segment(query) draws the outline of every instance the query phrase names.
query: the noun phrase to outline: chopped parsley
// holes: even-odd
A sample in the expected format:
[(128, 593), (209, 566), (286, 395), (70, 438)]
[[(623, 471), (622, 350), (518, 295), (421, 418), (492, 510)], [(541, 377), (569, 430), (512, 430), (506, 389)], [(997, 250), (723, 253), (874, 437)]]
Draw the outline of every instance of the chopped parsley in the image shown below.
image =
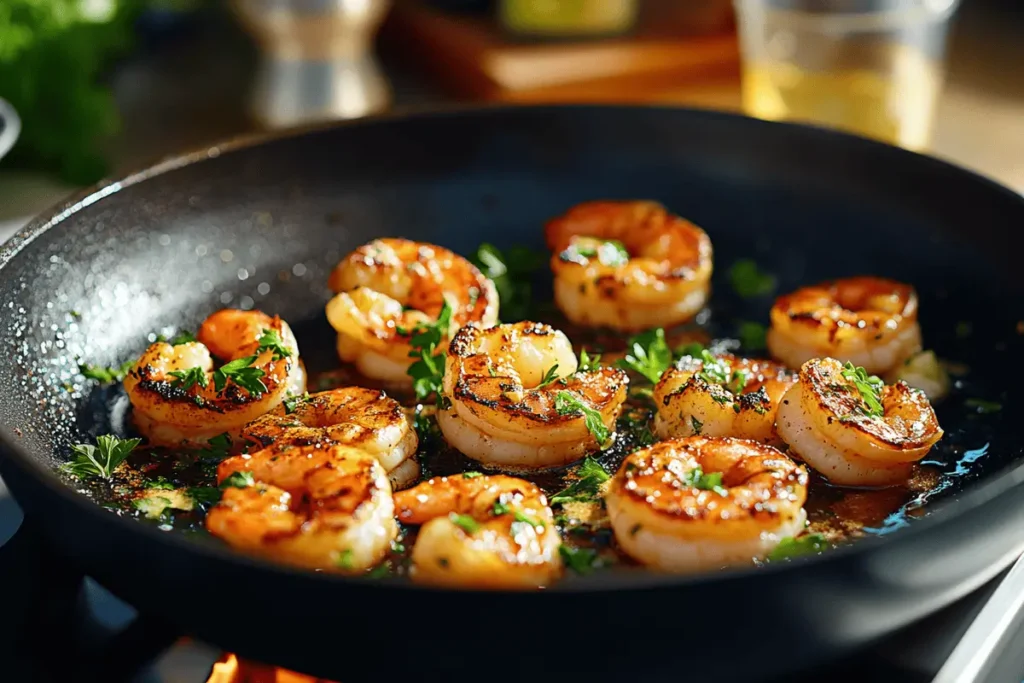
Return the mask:
[(558, 415), (583, 415), (586, 428), (601, 448), (609, 444), (610, 438), (609, 430), (605, 425), (599, 412), (591, 407), (579, 396), (569, 391), (562, 390), (557, 393), (555, 399), (555, 407)]
[(460, 528), (467, 533), (472, 534), (480, 530), (481, 526), (475, 519), (468, 515), (452, 513), (450, 513), (448, 518), (452, 523)]
[(617, 363), (620, 368), (637, 372), (653, 383), (657, 383), (664, 372), (671, 365), (673, 358), (672, 351), (666, 342), (664, 330), (660, 327), (644, 332), (628, 340), (626, 356)]
[(589, 260), (596, 257), (601, 264), (610, 267), (616, 267), (624, 265), (630, 260), (629, 252), (620, 240), (598, 240), (590, 239), (584, 244), (573, 244), (563, 252), (565, 260), (579, 262), (580, 258)]
[(135, 361), (128, 361), (116, 368), (95, 366), (87, 364), (79, 364), (79, 370), (83, 376), (89, 379), (97, 381), (103, 384), (107, 384), (121, 381), (134, 365)]
[(180, 332), (168, 342), (173, 346), (196, 342), (197, 340), (194, 334), (189, 331), (185, 330)]
[(133, 508), (137, 510), (148, 518), (153, 519), (157, 519), (163, 516), (165, 512), (172, 507), (172, 503), (171, 499), (163, 496), (146, 496), (132, 501)]
[(726, 388), (731, 392), (739, 395), (746, 386), (750, 374), (743, 370), (735, 370), (732, 374), (731, 378)]
[(699, 420), (694, 416), (691, 416), (690, 419), (692, 429), (695, 435), (700, 435), (703, 428), (703, 422)]
[(226, 433), (224, 433), (207, 440), (208, 447), (200, 450), (200, 455), (203, 459), (214, 460), (222, 460), (228, 456), (232, 447), (231, 437)]
[(176, 488), (175, 485), (162, 476), (159, 476), (154, 479), (147, 482), (146, 481), (145, 488), (152, 490), (172, 490)]
[(283, 402), (285, 414), (291, 414), (301, 405), (309, 402), (311, 398), (308, 392), (300, 395), (286, 397)]
[(215, 389), (219, 392), (224, 389), (228, 380), (232, 380), (235, 384), (252, 394), (261, 394), (267, 392), (267, 387), (263, 384), (262, 379), (265, 375), (264, 371), (258, 368), (251, 367), (258, 357), (254, 355), (237, 359), (223, 365), (214, 371), (213, 376)]
[(590, 457), (586, 457), (576, 472), (576, 480), (550, 498), (551, 505), (571, 502), (591, 502), (599, 499), (602, 485), (610, 479), (610, 475), (598, 461)]
[(751, 298), (763, 296), (771, 293), (776, 288), (776, 278), (772, 275), (761, 272), (755, 262), (749, 259), (742, 259), (735, 262), (729, 269), (729, 276), (732, 287), (738, 295), (744, 298)]
[(715, 357), (706, 349), (701, 351), (700, 356), (702, 363), (702, 369), (696, 376), (710, 384), (717, 384), (724, 385), (730, 381), (731, 375), (731, 369), (729, 364), (723, 360)]
[(556, 363), (546, 371), (541, 381), (536, 388), (542, 388), (551, 384), (558, 379), (558, 364)]
[(817, 554), (830, 548), (830, 545), (822, 534), (812, 533), (795, 538), (791, 537), (785, 537), (780, 542), (767, 556), (768, 561), (778, 561), (806, 555)]
[(171, 376), (175, 378), (171, 383), (172, 386), (181, 388), (186, 391), (190, 389), (197, 384), (203, 388), (208, 387), (208, 380), (206, 371), (198, 366), (196, 366), (184, 371), (175, 370), (168, 373)]
[(482, 243), (472, 260), (485, 276), (492, 280), (498, 293), (501, 315), (505, 322), (517, 322), (529, 318), (532, 301), (532, 287), (531, 282), (533, 273), (545, 264), (548, 258), (546, 253), (535, 251), (525, 247), (511, 247), (504, 253), (492, 244)]
[(846, 362), (841, 373), (846, 380), (853, 384), (860, 395), (863, 405), (862, 412), (869, 417), (880, 417), (884, 415), (884, 411), (881, 401), (881, 391), (884, 385), (883, 381), (876, 376), (868, 375), (863, 367), (854, 367), (851, 362)]
[(576, 573), (583, 575), (589, 574), (603, 565), (596, 550), (589, 548), (574, 548), (563, 544), (559, 548), (559, 552), (562, 559), (566, 566)]
[(764, 325), (754, 322), (744, 321), (739, 324), (737, 335), (744, 349), (751, 351), (761, 350), (766, 348), (766, 335), (767, 331)]
[(337, 567), (344, 570), (352, 570), (354, 567), (354, 552), (350, 549), (345, 549), (338, 554), (336, 562)]
[(265, 329), (257, 341), (259, 345), (256, 351), (257, 354), (267, 351), (273, 351), (273, 360), (281, 360), (292, 355), (292, 350), (287, 347), (277, 331), (273, 329)]
[(543, 524), (539, 522), (517, 509), (513, 508), (499, 500), (495, 500), (492, 509), (492, 513), (496, 516), (500, 516), (512, 513), (515, 522), (521, 523), (536, 527), (543, 527)]
[(393, 568), (390, 561), (386, 561), (367, 571), (367, 578), (374, 579), (381, 579), (391, 574)]
[(591, 357), (585, 349), (581, 349), (577, 370), (577, 372), (590, 372), (600, 370), (600, 353)]
[(998, 412), (1002, 410), (1002, 406), (1000, 403), (976, 398), (969, 398), (964, 401), (965, 406), (975, 409), (979, 414), (990, 414)]
[(96, 440), (96, 445), (84, 444), (76, 444), (72, 446), (73, 459), (61, 466), (61, 470), (80, 478), (96, 476), (109, 479), (114, 471), (141, 442), (141, 438), (123, 439), (110, 435), (99, 435)]
[(702, 353), (705, 349), (704, 345), (697, 342), (691, 342), (676, 349), (675, 354), (680, 357), (700, 357)]
[(691, 486), (700, 490), (710, 490), (724, 496), (729, 492), (722, 486), (723, 476), (721, 472), (705, 473), (700, 466), (698, 466), (684, 474), (683, 481), (686, 485)]
[(248, 471), (237, 471), (226, 477), (220, 485), (221, 490), (231, 487), (240, 488), (245, 488), (253, 486), (255, 482), (252, 472)]
[(441, 391), (443, 380), (445, 361), (445, 352), (437, 349), (448, 334), (453, 310), (446, 299), (436, 321), (421, 323), (411, 330), (399, 328), (399, 334), (410, 335), (409, 344), (411, 348), (409, 356), (416, 359), (408, 368), (407, 373), (413, 380), (413, 387), (417, 398), (423, 400), (432, 394), (436, 395), (439, 407), (443, 404), (443, 399)]
[(464, 479), (470, 479), (479, 477), (484, 475), (479, 472), (472, 471), (468, 472), (464, 472), (462, 475)]
[(220, 500), (222, 492), (222, 488), (211, 486), (205, 486), (201, 487), (192, 487), (187, 489), (187, 493), (194, 503), (198, 505), (207, 506), (216, 504)]

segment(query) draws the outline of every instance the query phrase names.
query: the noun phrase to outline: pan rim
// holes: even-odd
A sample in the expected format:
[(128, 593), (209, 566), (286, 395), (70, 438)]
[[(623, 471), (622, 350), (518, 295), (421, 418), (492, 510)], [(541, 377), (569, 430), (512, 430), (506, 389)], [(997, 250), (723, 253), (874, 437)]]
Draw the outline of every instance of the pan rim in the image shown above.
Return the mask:
[[(253, 571), (298, 580), (310, 580), (362, 588), (375, 587), (441, 594), (456, 592), (509, 595), (541, 595), (545, 593), (585, 593), (612, 590), (649, 590), (692, 585), (725, 584), (752, 576), (787, 571), (812, 571), (819, 565), (864, 556), (903, 539), (938, 536), (951, 522), (1000, 498), (1021, 493), (1024, 482), (1024, 461), (1010, 464), (988, 481), (930, 510), (928, 515), (896, 533), (866, 537), (823, 553), (759, 567), (739, 567), (690, 575), (657, 574), (653, 572), (602, 572), (592, 576), (574, 577), (536, 594), (471, 588), (435, 588), (397, 579), (377, 580), (301, 569), (235, 551), (224, 545), (191, 541), (181, 534), (166, 532), (111, 513), (65, 483), (56, 472), (29, 455), (7, 425), (0, 423), (0, 455), (11, 459), (15, 465), (66, 502), (97, 517), (97, 523), (121, 525), (155, 543), (169, 543), (182, 552), (199, 553), (209, 559)], [(764, 127), (825, 144), (856, 145), (894, 156), (915, 156), (917, 165), (928, 164), (936, 172), (954, 173), (1001, 194), (1024, 208), (1024, 196), (988, 177), (944, 160), (892, 146), (873, 140), (814, 125), (765, 121), (733, 113), (654, 104), (646, 105), (565, 104), (549, 105), (489, 104), (448, 105), (403, 109), (354, 120), (319, 122), (281, 130), (240, 135), (169, 157), (115, 180), (105, 180), (76, 193), (37, 216), (0, 247), (0, 273), (26, 246), (77, 212), (125, 188), (202, 161), (272, 143), (335, 129), (379, 125), (398, 120), (444, 118), (528, 111), (532, 112), (586, 110), (628, 111), (635, 110), (671, 112), (683, 116), (725, 121), (744, 121), (743, 125)]]

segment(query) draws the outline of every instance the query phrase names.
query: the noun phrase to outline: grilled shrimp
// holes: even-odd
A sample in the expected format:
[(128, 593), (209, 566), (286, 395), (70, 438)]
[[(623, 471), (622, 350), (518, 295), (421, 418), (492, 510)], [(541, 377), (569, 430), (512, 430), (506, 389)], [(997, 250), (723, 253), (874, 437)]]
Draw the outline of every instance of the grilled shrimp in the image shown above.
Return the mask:
[(712, 437), (728, 436), (770, 443), (776, 442), (775, 415), (783, 394), (796, 380), (795, 374), (772, 362), (740, 358), (727, 354), (713, 356), (705, 351), (701, 357), (685, 356), (663, 374), (653, 393), (657, 409), (654, 424), (656, 434), (662, 438), (702, 435)]
[(532, 483), (504, 475), (470, 477), (458, 475), (449, 477), (436, 477), (395, 495), (396, 514), (400, 522), (422, 525), (413, 548), (411, 576), (416, 581), (437, 585), (494, 588), (534, 588), (548, 585), (561, 575), (560, 538), (554, 524), (553, 514), (543, 493)]
[(690, 222), (672, 214), (659, 204), (647, 201), (596, 201), (577, 205), (564, 215), (550, 221), (546, 227), (546, 240), (553, 253), (551, 263), (556, 304), (571, 321), (582, 325), (632, 331), (655, 327), (668, 327), (688, 320), (701, 310), (708, 297), (712, 267), (712, 249), (710, 240), (704, 231)]
[(672, 572), (689, 572), (751, 562), (768, 554), (785, 537), (798, 535), (804, 528), (806, 516), (803, 506), (807, 496), (807, 472), (787, 457), (768, 445), (743, 439), (694, 437), (667, 440), (628, 455), (612, 479), (605, 500), (616, 541), (629, 555), (652, 568)]
[(863, 369), (841, 364), (834, 358), (808, 360), (800, 369), (799, 380), (785, 395), (777, 415), (777, 431), (793, 453), (824, 475), (834, 484), (872, 486), (894, 484), (907, 480), (913, 463), (922, 459), (944, 433), (926, 396), (901, 382), (886, 386), (876, 377), (869, 377)]
[(461, 329), (452, 340), (447, 357), (442, 394), (452, 405), (438, 412), (439, 425), (449, 443), (472, 459), (495, 467), (542, 468), (566, 464), (601, 446), (587, 428), (586, 412), (612, 435), (626, 395), (628, 380), (623, 371), (607, 367), (578, 373), (578, 363), (570, 342), (563, 333), (541, 323), (522, 322), (483, 329), (471, 324)]
[(289, 400), (273, 411), (248, 424), (242, 431), (242, 438), (262, 449), (277, 442), (304, 445), (337, 443), (358, 448), (375, 456), (387, 472), (393, 488), (406, 487), (419, 477), (420, 467), (415, 457), (418, 441), (416, 431), (399, 403), (381, 391), (358, 387), (346, 387)]
[[(166, 446), (206, 446), (208, 440), (223, 433), (235, 437), (242, 426), (279, 406), (288, 393), (304, 393), (306, 379), (296, 341), (288, 325), (278, 317), (272, 317), (261, 312), (224, 309), (213, 314), (204, 321), (194, 342), (177, 345), (159, 342), (150, 346), (126, 375), (124, 385), (132, 405), (135, 424), (151, 444)], [(250, 359), (237, 373), (226, 373), (214, 367), (213, 356), (225, 363)]]
[(443, 247), (401, 239), (389, 238), (375, 240), (356, 249), (339, 263), (330, 276), (329, 285), (336, 295), (326, 306), (328, 321), (338, 333), (337, 349), (342, 361), (353, 362), (365, 376), (391, 383), (408, 383), (406, 371), (411, 363), (409, 342), (412, 331), (420, 324), (437, 321), (446, 302), (452, 307), (451, 326), (447, 333), (473, 321), (489, 327), (498, 320), (498, 299), (494, 284), (467, 260)]
[(373, 566), (382, 560), (397, 534), (391, 490), (384, 469), (374, 457), (361, 450), (342, 445), (312, 446), (283, 444), (248, 455), (238, 455), (225, 460), (218, 466), (218, 481), (223, 482), (234, 473), (251, 472), (255, 484), (243, 488), (227, 487), (220, 501), (205, 517), (208, 530), (231, 545), (247, 552), (310, 568), (357, 572)]
[(921, 334), (917, 319), (918, 298), (912, 286), (881, 278), (864, 276), (849, 278), (804, 288), (778, 298), (771, 311), (771, 326), (767, 335), (768, 348), (773, 356), (790, 367), (797, 368), (812, 358), (830, 357), (862, 367), (869, 373), (880, 374), (887, 372), (921, 349)]

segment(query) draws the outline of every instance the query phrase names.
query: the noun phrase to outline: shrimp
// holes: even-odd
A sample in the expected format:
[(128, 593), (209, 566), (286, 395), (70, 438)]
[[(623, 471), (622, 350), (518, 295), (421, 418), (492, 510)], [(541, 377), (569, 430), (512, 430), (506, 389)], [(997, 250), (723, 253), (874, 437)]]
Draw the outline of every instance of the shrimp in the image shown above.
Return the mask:
[[(153, 445), (205, 447), (209, 439), (225, 433), (234, 438), (245, 424), (278, 407), (289, 394), (302, 394), (305, 390), (306, 374), (299, 357), (298, 345), (288, 325), (279, 318), (256, 311), (225, 309), (210, 315), (200, 327), (196, 342), (174, 345), (159, 341), (148, 348), (125, 377), (124, 386), (132, 404), (134, 423)], [(234, 371), (215, 370), (213, 356), (222, 361)]]
[(876, 377), (869, 377), (864, 370), (827, 358), (807, 361), (800, 369), (798, 382), (786, 392), (777, 415), (777, 429), (790, 451), (837, 485), (878, 486), (906, 482), (914, 462), (922, 459), (943, 434), (931, 405), (925, 395), (901, 382), (886, 386)]
[(813, 358), (829, 357), (863, 367), (869, 373), (880, 374), (890, 371), (901, 362), (921, 350), (922, 340), (917, 318), (918, 298), (911, 286), (883, 278), (863, 276), (844, 279), (804, 288), (778, 298), (771, 311), (771, 326), (767, 334), (767, 344), (772, 356), (794, 369)]
[(406, 373), (412, 363), (410, 337), (419, 325), (437, 321), (446, 303), (451, 307), (450, 328), (443, 331), (445, 341), (452, 330), (474, 321), (488, 327), (498, 321), (498, 298), (494, 284), (467, 260), (443, 247), (401, 239), (388, 238), (375, 240), (354, 250), (338, 264), (330, 276), (329, 285), (336, 294), (327, 305), (326, 314), (331, 325), (338, 333), (337, 350), (342, 361), (354, 363), (358, 370), (367, 377), (393, 384), (407, 384), (410, 380)]
[(393, 489), (407, 487), (420, 476), (420, 467), (415, 457), (419, 441), (415, 429), (399, 403), (381, 391), (359, 387), (347, 387), (288, 400), (273, 411), (248, 424), (242, 431), (242, 438), (260, 448), (276, 443), (292, 443), (297, 445), (338, 443), (358, 448), (375, 456), (387, 472)]
[(416, 581), (433, 585), (490, 588), (533, 588), (546, 586), (562, 575), (563, 567), (559, 550), (561, 541), (554, 524), (554, 517), (543, 493), (531, 482), (503, 475), (467, 477), (463, 474), (449, 477), (436, 477), (395, 495), (396, 514), (400, 522), (421, 525), (412, 553), (411, 577)]
[(607, 431), (610, 440), (626, 396), (628, 378), (623, 371), (606, 367), (578, 372), (578, 362), (570, 343), (563, 333), (541, 323), (523, 322), (482, 329), (472, 324), (460, 329), (449, 346), (442, 392), (450, 407), (437, 412), (438, 423), (448, 442), (468, 457), (493, 467), (542, 468), (566, 464), (601, 446), (588, 428)]
[(671, 572), (691, 572), (747, 563), (767, 555), (783, 538), (798, 535), (804, 528), (808, 478), (806, 470), (772, 447), (751, 440), (694, 436), (664, 441), (628, 455), (611, 481), (605, 499), (615, 538), (626, 554), (655, 569)]
[(708, 299), (712, 269), (712, 245), (706, 233), (692, 223), (670, 213), (659, 204), (647, 201), (596, 201), (577, 205), (564, 215), (550, 221), (546, 227), (546, 240), (554, 255), (551, 260), (556, 303), (569, 320), (581, 325), (631, 331), (655, 327), (667, 327), (690, 320), (702, 309)]
[(700, 357), (685, 356), (664, 373), (655, 388), (653, 396), (657, 410), (654, 422), (655, 433), (662, 438), (701, 435), (713, 437), (728, 436), (772, 443), (776, 442), (775, 415), (783, 394), (796, 380), (795, 374), (772, 362), (740, 358), (727, 354), (712, 355), (705, 350)]
[(223, 482), (236, 473), (251, 472), (255, 484), (244, 488), (227, 487), (219, 503), (206, 516), (207, 529), (233, 546), (247, 552), (305, 567), (350, 572), (362, 571), (381, 562), (398, 533), (391, 490), (384, 469), (374, 457), (361, 450), (337, 444), (325, 446), (283, 444), (248, 455), (233, 456), (221, 462), (218, 468), (218, 481)]

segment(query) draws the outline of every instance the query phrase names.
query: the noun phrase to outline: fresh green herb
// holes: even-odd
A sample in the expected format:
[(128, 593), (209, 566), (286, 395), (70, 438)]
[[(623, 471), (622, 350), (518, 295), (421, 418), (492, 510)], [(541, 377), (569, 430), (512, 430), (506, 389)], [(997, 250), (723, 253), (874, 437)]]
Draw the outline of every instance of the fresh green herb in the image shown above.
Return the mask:
[(630, 339), (627, 344), (627, 355), (618, 362), (618, 366), (623, 369), (636, 371), (653, 383), (657, 383), (664, 371), (668, 369), (672, 362), (672, 352), (666, 341), (664, 331), (661, 327), (646, 331)]
[(703, 422), (699, 420), (694, 416), (691, 416), (690, 420), (692, 429), (695, 435), (700, 435), (703, 428)]
[(87, 364), (79, 364), (79, 370), (84, 377), (105, 384), (120, 382), (132, 368), (134, 365), (134, 361), (128, 361), (116, 368), (95, 366)]
[(449, 519), (452, 523), (460, 528), (467, 533), (472, 534), (480, 530), (481, 527), (479, 523), (469, 515), (450, 513), (449, 515)]
[(684, 484), (691, 486), (700, 490), (711, 490), (721, 495), (727, 495), (727, 490), (722, 486), (723, 476), (721, 472), (705, 473), (699, 465), (697, 467), (685, 473), (683, 480)]
[(448, 334), (453, 310), (446, 299), (437, 319), (431, 322), (421, 323), (413, 329), (399, 328), (399, 333), (410, 336), (409, 342), (411, 349), (409, 356), (418, 359), (409, 366), (407, 373), (413, 380), (413, 387), (418, 399), (422, 400), (433, 394), (437, 395), (438, 406), (442, 407), (443, 399), (441, 391), (443, 380), (445, 357), (444, 351), (437, 350), (442, 341)]
[(229, 379), (247, 391), (251, 394), (261, 394), (267, 392), (267, 388), (263, 383), (261, 378), (265, 376), (264, 371), (258, 368), (251, 367), (257, 356), (253, 355), (234, 360), (223, 365), (214, 372), (213, 377), (216, 391), (221, 392)]
[(577, 371), (578, 372), (590, 372), (600, 370), (600, 353), (591, 357), (585, 349), (581, 349)]
[(473, 261), (485, 276), (492, 280), (498, 293), (502, 318), (507, 322), (517, 322), (530, 317), (532, 298), (531, 280), (534, 273), (548, 261), (547, 253), (533, 251), (524, 247), (511, 247), (504, 253), (491, 244), (485, 243), (480, 245)]
[(171, 371), (167, 374), (175, 378), (171, 383), (172, 386), (181, 388), (186, 391), (190, 389), (197, 384), (203, 388), (208, 387), (208, 380), (206, 371), (200, 367), (196, 366), (184, 371)]
[(731, 378), (726, 388), (731, 392), (739, 395), (746, 386), (749, 376), (747, 372), (743, 370), (735, 370), (732, 374)]
[(511, 509), (508, 505), (499, 500), (495, 500), (492, 507), (492, 512), (494, 516), (501, 516), (509, 513)]
[(80, 477), (98, 476), (104, 478), (109, 479), (114, 471), (141, 442), (141, 439), (123, 439), (110, 435), (101, 435), (97, 437), (95, 446), (87, 444), (77, 444), (72, 446), (73, 460), (61, 466), (62, 471)]
[(770, 552), (767, 557), (768, 561), (776, 561), (813, 554), (817, 554), (830, 548), (830, 545), (822, 534), (813, 533), (797, 537), (786, 537), (781, 540), (778, 546)]
[(253, 486), (255, 482), (252, 472), (248, 471), (236, 471), (229, 476), (219, 485), (222, 490), (230, 487), (241, 488), (245, 488)]
[(675, 354), (680, 357), (700, 357), (705, 349), (704, 345), (697, 342), (691, 342), (676, 349)]
[(274, 360), (281, 360), (292, 355), (292, 351), (287, 347), (277, 331), (273, 329), (265, 329), (258, 340), (257, 354), (267, 351), (272, 351)]
[(381, 579), (391, 574), (393, 568), (390, 561), (385, 561), (367, 572), (367, 577), (373, 579)]
[(344, 570), (352, 570), (354, 566), (354, 552), (350, 549), (345, 549), (338, 554), (336, 562), (336, 566)]
[(196, 342), (197, 340), (194, 334), (189, 331), (185, 330), (178, 333), (175, 337), (171, 339), (169, 343), (173, 346)]
[(207, 440), (208, 448), (199, 450), (200, 457), (206, 460), (222, 460), (229, 455), (232, 447), (232, 443), (228, 434), (224, 433)]
[(744, 321), (739, 324), (738, 331), (738, 337), (744, 349), (751, 351), (763, 350), (766, 346), (766, 335), (767, 331), (764, 325), (754, 322)]
[(599, 499), (602, 485), (610, 479), (610, 475), (598, 461), (590, 457), (586, 457), (576, 472), (576, 480), (550, 498), (551, 505), (571, 502), (591, 502)]
[(715, 357), (707, 350), (701, 350), (702, 370), (696, 376), (710, 384), (717, 384), (724, 385), (730, 381), (731, 372), (731, 368), (729, 364), (723, 360)]
[(479, 477), (484, 475), (479, 472), (472, 471), (468, 472), (464, 472), (462, 475), (464, 479), (470, 479)]
[(301, 405), (307, 403), (311, 400), (308, 392), (300, 395), (286, 397), (283, 402), (286, 414), (291, 414)]
[(559, 548), (560, 555), (566, 566), (576, 573), (586, 575), (601, 567), (603, 563), (600, 560), (597, 551), (591, 548), (575, 548), (562, 544)]
[(152, 490), (173, 490), (177, 487), (163, 476), (159, 476), (154, 479), (149, 481), (145, 484), (145, 488)]
[(558, 364), (555, 364), (546, 371), (540, 383), (536, 388), (542, 388), (551, 384), (558, 379)]
[(584, 259), (591, 259), (595, 257), (603, 266), (616, 267), (627, 264), (631, 256), (622, 242), (617, 240), (600, 240), (590, 244), (580, 245), (576, 244), (572, 245), (563, 252), (565, 258), (572, 261), (579, 261), (580, 257)]
[(998, 412), (1002, 410), (1002, 406), (1000, 403), (976, 398), (969, 398), (964, 401), (964, 403), (967, 407), (974, 408), (979, 414), (989, 414)]
[(776, 288), (776, 277), (760, 271), (754, 260), (742, 259), (733, 264), (729, 271), (729, 277), (733, 288), (742, 298), (752, 298), (769, 294)]
[(187, 494), (196, 505), (208, 506), (216, 504), (220, 500), (222, 493), (222, 488), (211, 486), (204, 486), (202, 487), (192, 487), (187, 489)]
[(583, 414), (585, 426), (601, 448), (605, 447), (609, 443), (610, 437), (609, 431), (602, 419), (601, 414), (583, 401), (581, 397), (569, 391), (562, 390), (557, 393), (555, 399), (555, 408), (559, 415), (572, 415)]
[(163, 496), (146, 496), (132, 501), (133, 508), (137, 510), (150, 519), (158, 519), (172, 507), (172, 500)]
[(877, 377), (869, 374), (861, 367), (854, 367), (851, 362), (846, 362), (841, 374), (848, 381), (852, 383), (860, 394), (864, 406), (861, 410), (869, 417), (880, 417), (884, 415), (884, 411), (881, 401), (881, 391), (884, 385), (883, 381)]

